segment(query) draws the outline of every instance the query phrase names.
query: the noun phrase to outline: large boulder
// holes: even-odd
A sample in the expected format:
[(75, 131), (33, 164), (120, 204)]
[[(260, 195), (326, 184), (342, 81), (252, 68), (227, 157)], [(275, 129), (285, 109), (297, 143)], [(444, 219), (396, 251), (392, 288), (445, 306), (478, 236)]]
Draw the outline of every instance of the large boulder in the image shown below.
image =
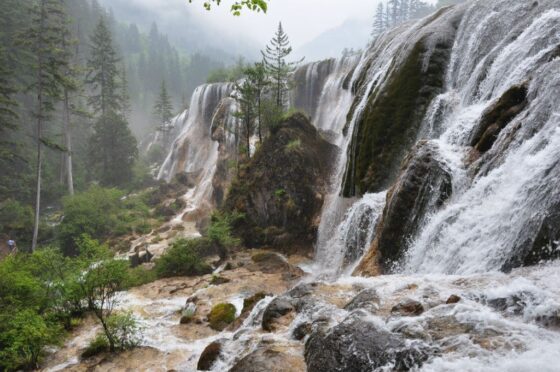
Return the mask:
[(373, 371), (384, 366), (393, 365), (392, 370), (401, 371), (406, 371), (420, 365), (429, 358), (429, 352), (418, 345), (407, 345), (401, 336), (382, 329), (376, 325), (357, 316), (352, 316), (326, 332), (319, 330), (311, 334), (305, 346), (305, 359), (308, 372), (321, 372), (325, 371), (336, 372), (365, 371)]
[(337, 153), (336, 146), (329, 144), (316, 130), (304, 114), (294, 114), (279, 125), (263, 143), (247, 164), (242, 167), (237, 178), (233, 183), (225, 203), (225, 209), (230, 212), (238, 212), (244, 216), (234, 227), (235, 232), (242, 237), (244, 244), (249, 247), (269, 246), (287, 253), (299, 252), (308, 254), (312, 251), (318, 225), (318, 219), (327, 190), (330, 170)]
[(390, 271), (406, 250), (411, 237), (416, 233), (427, 214), (442, 206), (452, 193), (452, 177), (447, 167), (438, 157), (438, 147), (433, 142), (421, 141), (405, 159), (401, 169), (401, 173), (396, 182), (387, 194), (387, 202), (376, 231), (376, 236), (368, 252), (359, 265), (356, 272), (363, 275), (376, 275), (382, 272)]

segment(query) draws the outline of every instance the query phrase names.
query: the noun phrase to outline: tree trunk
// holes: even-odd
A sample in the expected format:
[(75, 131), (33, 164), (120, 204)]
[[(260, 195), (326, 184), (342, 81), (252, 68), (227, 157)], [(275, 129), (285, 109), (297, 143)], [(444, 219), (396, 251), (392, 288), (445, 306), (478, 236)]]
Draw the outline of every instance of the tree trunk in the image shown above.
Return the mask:
[(64, 94), (64, 130), (66, 151), (65, 158), (66, 163), (65, 165), (67, 188), (68, 186), (68, 192), (70, 195), (74, 195), (73, 175), (72, 156), (72, 143), (71, 130), (70, 115), (69, 98), (68, 91), (69, 90), (65, 89)]
[[(41, 187), (42, 175), (42, 160), (43, 156), (42, 151), (42, 143), (41, 143), (43, 120), (43, 65), (43, 45), (39, 42), (37, 46), (38, 59), (37, 84), (38, 101), (37, 122), (37, 153), (36, 176), (36, 191), (35, 212), (31, 252), (34, 252), (37, 246), (39, 228), (40, 216)], [(44, 0), (41, 4), (41, 21), (40, 30), (44, 30), (46, 21), (45, 4)]]
[(261, 94), (259, 91), (257, 99), (257, 111), (258, 125), (258, 129), (259, 143), (262, 143), (262, 134), (261, 115)]

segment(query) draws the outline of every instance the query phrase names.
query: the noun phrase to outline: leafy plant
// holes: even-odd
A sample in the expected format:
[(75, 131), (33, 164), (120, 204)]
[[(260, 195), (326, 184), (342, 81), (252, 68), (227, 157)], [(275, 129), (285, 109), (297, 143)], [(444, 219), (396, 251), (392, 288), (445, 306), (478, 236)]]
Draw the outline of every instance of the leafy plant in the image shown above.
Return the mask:
[(156, 261), (155, 270), (158, 277), (193, 276), (207, 274), (212, 271), (211, 267), (203, 261), (198, 252), (201, 248), (208, 247), (210, 243), (207, 239), (179, 239)]

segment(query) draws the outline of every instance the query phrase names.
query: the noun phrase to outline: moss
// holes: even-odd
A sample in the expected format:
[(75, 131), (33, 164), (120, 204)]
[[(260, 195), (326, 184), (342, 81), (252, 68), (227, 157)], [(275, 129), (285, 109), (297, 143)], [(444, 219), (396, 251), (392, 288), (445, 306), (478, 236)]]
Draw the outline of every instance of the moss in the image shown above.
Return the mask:
[(235, 320), (236, 309), (234, 305), (227, 303), (221, 303), (214, 306), (210, 312), (208, 316), (209, 325), (213, 329), (217, 331), (222, 331), (230, 324)]
[(213, 275), (211, 280), (210, 283), (210, 284), (215, 285), (219, 285), (228, 283), (232, 280), (216, 275)]
[(243, 306), (242, 314), (248, 313), (251, 312), (255, 305), (267, 296), (268, 295), (264, 292), (258, 292), (252, 296), (244, 299)]
[(444, 81), (445, 70), (449, 59), (450, 45), (438, 44), (431, 55), (427, 68), (423, 69), (426, 48), (422, 40), (416, 44), (403, 64), (393, 72), (387, 85), (380, 94), (373, 94), (357, 124), (356, 133), (351, 145), (351, 154), (348, 166), (349, 172), (345, 179), (344, 196), (360, 195), (367, 192), (377, 192), (389, 186), (398, 172), (399, 166), (407, 151), (414, 143), (423, 117), (431, 100), (441, 91)]
[(326, 190), (331, 161), (336, 153), (336, 147), (324, 140), (304, 115), (296, 114), (284, 122), (268, 137), (247, 164), (243, 167), (233, 182), (224, 205), (224, 211), (241, 213), (244, 217), (233, 222), (233, 232), (243, 240), (244, 245), (251, 248), (267, 246), (277, 247), (281, 249), (311, 250), (313, 245), (315, 216), (320, 212), (323, 200), (320, 196)]

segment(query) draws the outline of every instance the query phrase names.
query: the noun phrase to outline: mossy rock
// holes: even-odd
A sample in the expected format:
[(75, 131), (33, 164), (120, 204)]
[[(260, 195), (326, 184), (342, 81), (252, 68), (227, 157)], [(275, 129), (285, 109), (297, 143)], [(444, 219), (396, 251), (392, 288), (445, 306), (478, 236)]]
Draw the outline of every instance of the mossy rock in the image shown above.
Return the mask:
[(235, 222), (233, 227), (234, 231), (243, 241), (244, 245), (251, 248), (272, 247), (284, 253), (299, 252), (311, 252), (316, 234), (316, 221), (322, 207), (324, 196), (328, 190), (328, 183), (332, 164), (339, 149), (325, 140), (304, 114), (296, 113), (283, 121), (263, 143), (250, 160), (242, 167), (232, 185), (224, 206), (227, 212), (240, 214), (245, 217)]
[[(453, 37), (439, 40), (432, 46), (428, 35), (419, 39), (410, 50), (402, 63), (393, 67), (386, 84), (371, 95), (365, 108), (356, 124), (355, 131), (351, 144), (347, 172), (344, 183), (344, 195), (348, 197), (359, 196), (369, 192), (378, 192), (388, 188), (396, 178), (401, 162), (416, 141), (423, 119), (431, 101), (443, 90), (444, 81), (453, 43)], [(358, 83), (362, 87), (354, 87), (363, 91), (363, 85), (368, 83), (367, 79), (359, 79)], [(362, 100), (359, 95), (355, 101)]]
[(214, 306), (210, 312), (208, 316), (209, 325), (213, 329), (217, 331), (222, 331), (230, 324), (235, 320), (236, 309), (235, 306), (229, 303), (221, 303)]

